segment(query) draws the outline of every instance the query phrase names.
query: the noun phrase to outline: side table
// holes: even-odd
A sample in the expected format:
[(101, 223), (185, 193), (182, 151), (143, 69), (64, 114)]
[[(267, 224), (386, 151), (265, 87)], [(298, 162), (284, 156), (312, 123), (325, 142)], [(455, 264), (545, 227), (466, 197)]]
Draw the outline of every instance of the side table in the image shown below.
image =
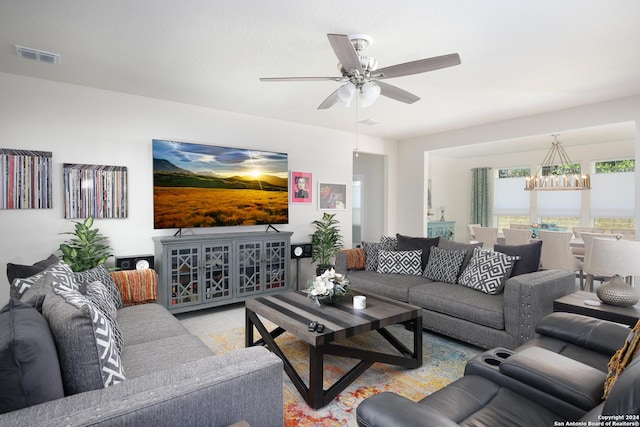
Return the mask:
[(640, 318), (640, 304), (630, 307), (620, 307), (602, 303), (600, 306), (592, 306), (584, 303), (585, 300), (600, 301), (594, 293), (582, 291), (578, 291), (555, 300), (553, 304), (553, 311), (559, 311), (580, 314), (600, 319), (628, 325), (633, 327)]

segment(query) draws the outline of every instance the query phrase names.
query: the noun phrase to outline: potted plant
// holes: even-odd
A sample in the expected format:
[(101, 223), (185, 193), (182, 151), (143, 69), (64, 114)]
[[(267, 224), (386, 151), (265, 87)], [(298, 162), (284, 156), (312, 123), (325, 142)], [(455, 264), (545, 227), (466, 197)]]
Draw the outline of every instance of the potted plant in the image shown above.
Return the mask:
[(59, 249), (62, 253), (62, 260), (69, 265), (74, 272), (86, 271), (106, 262), (107, 259), (112, 256), (110, 247), (103, 243), (107, 238), (99, 233), (99, 229), (92, 229), (95, 217), (89, 216), (84, 222), (74, 221), (75, 225), (75, 232), (65, 232), (59, 234), (69, 234), (75, 236), (64, 243), (60, 244)]
[(318, 262), (317, 274), (320, 275), (326, 270), (332, 268), (331, 260), (343, 246), (343, 236), (340, 234), (339, 221), (334, 218), (335, 214), (324, 213), (322, 219), (316, 220), (312, 222), (316, 229), (314, 233), (310, 235), (312, 246), (312, 262)]

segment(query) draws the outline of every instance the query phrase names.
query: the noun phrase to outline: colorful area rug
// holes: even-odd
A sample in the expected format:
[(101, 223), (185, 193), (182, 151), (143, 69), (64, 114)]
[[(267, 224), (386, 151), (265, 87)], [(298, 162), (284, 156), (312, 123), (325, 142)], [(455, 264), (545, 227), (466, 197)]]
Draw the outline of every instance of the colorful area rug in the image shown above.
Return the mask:
[[(385, 391), (392, 391), (415, 401), (419, 400), (462, 376), (465, 364), (470, 359), (480, 353), (480, 349), (423, 331), (423, 365), (415, 370), (378, 363), (373, 365), (328, 405), (318, 410), (311, 409), (302, 398), (283, 370), (284, 388), (284, 414), (286, 427), (311, 426), (357, 426), (355, 410), (359, 403), (367, 397)], [(304, 380), (308, 382), (308, 347), (289, 333), (285, 333), (276, 340)], [(244, 328), (236, 328), (200, 337), (214, 352), (218, 354), (244, 347)], [(334, 356), (325, 356), (324, 388), (327, 389), (338, 378), (356, 364), (352, 359)], [(395, 351), (378, 333), (372, 332), (340, 342), (345, 345), (380, 348), (384, 347)], [(412, 333), (399, 326), (394, 326), (392, 332), (411, 348), (412, 344)], [(273, 329), (273, 325), (265, 322), (269, 330)], [(254, 336), (259, 337), (256, 331)]]

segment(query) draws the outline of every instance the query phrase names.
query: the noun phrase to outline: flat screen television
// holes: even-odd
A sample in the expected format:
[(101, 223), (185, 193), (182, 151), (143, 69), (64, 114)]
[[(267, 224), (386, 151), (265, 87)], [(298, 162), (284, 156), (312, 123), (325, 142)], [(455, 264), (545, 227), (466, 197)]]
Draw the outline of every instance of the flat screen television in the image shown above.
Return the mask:
[(268, 225), (288, 223), (288, 155), (284, 153), (174, 141), (153, 139), (154, 229)]

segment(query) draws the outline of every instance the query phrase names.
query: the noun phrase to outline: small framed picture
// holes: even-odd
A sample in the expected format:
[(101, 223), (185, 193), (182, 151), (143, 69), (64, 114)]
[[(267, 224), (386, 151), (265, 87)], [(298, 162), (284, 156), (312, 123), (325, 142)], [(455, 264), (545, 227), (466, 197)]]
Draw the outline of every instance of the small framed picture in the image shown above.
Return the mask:
[(319, 183), (318, 209), (323, 210), (346, 210), (346, 198), (347, 184)]
[(305, 172), (293, 172), (292, 170), (291, 175), (291, 203), (312, 203), (312, 174)]

